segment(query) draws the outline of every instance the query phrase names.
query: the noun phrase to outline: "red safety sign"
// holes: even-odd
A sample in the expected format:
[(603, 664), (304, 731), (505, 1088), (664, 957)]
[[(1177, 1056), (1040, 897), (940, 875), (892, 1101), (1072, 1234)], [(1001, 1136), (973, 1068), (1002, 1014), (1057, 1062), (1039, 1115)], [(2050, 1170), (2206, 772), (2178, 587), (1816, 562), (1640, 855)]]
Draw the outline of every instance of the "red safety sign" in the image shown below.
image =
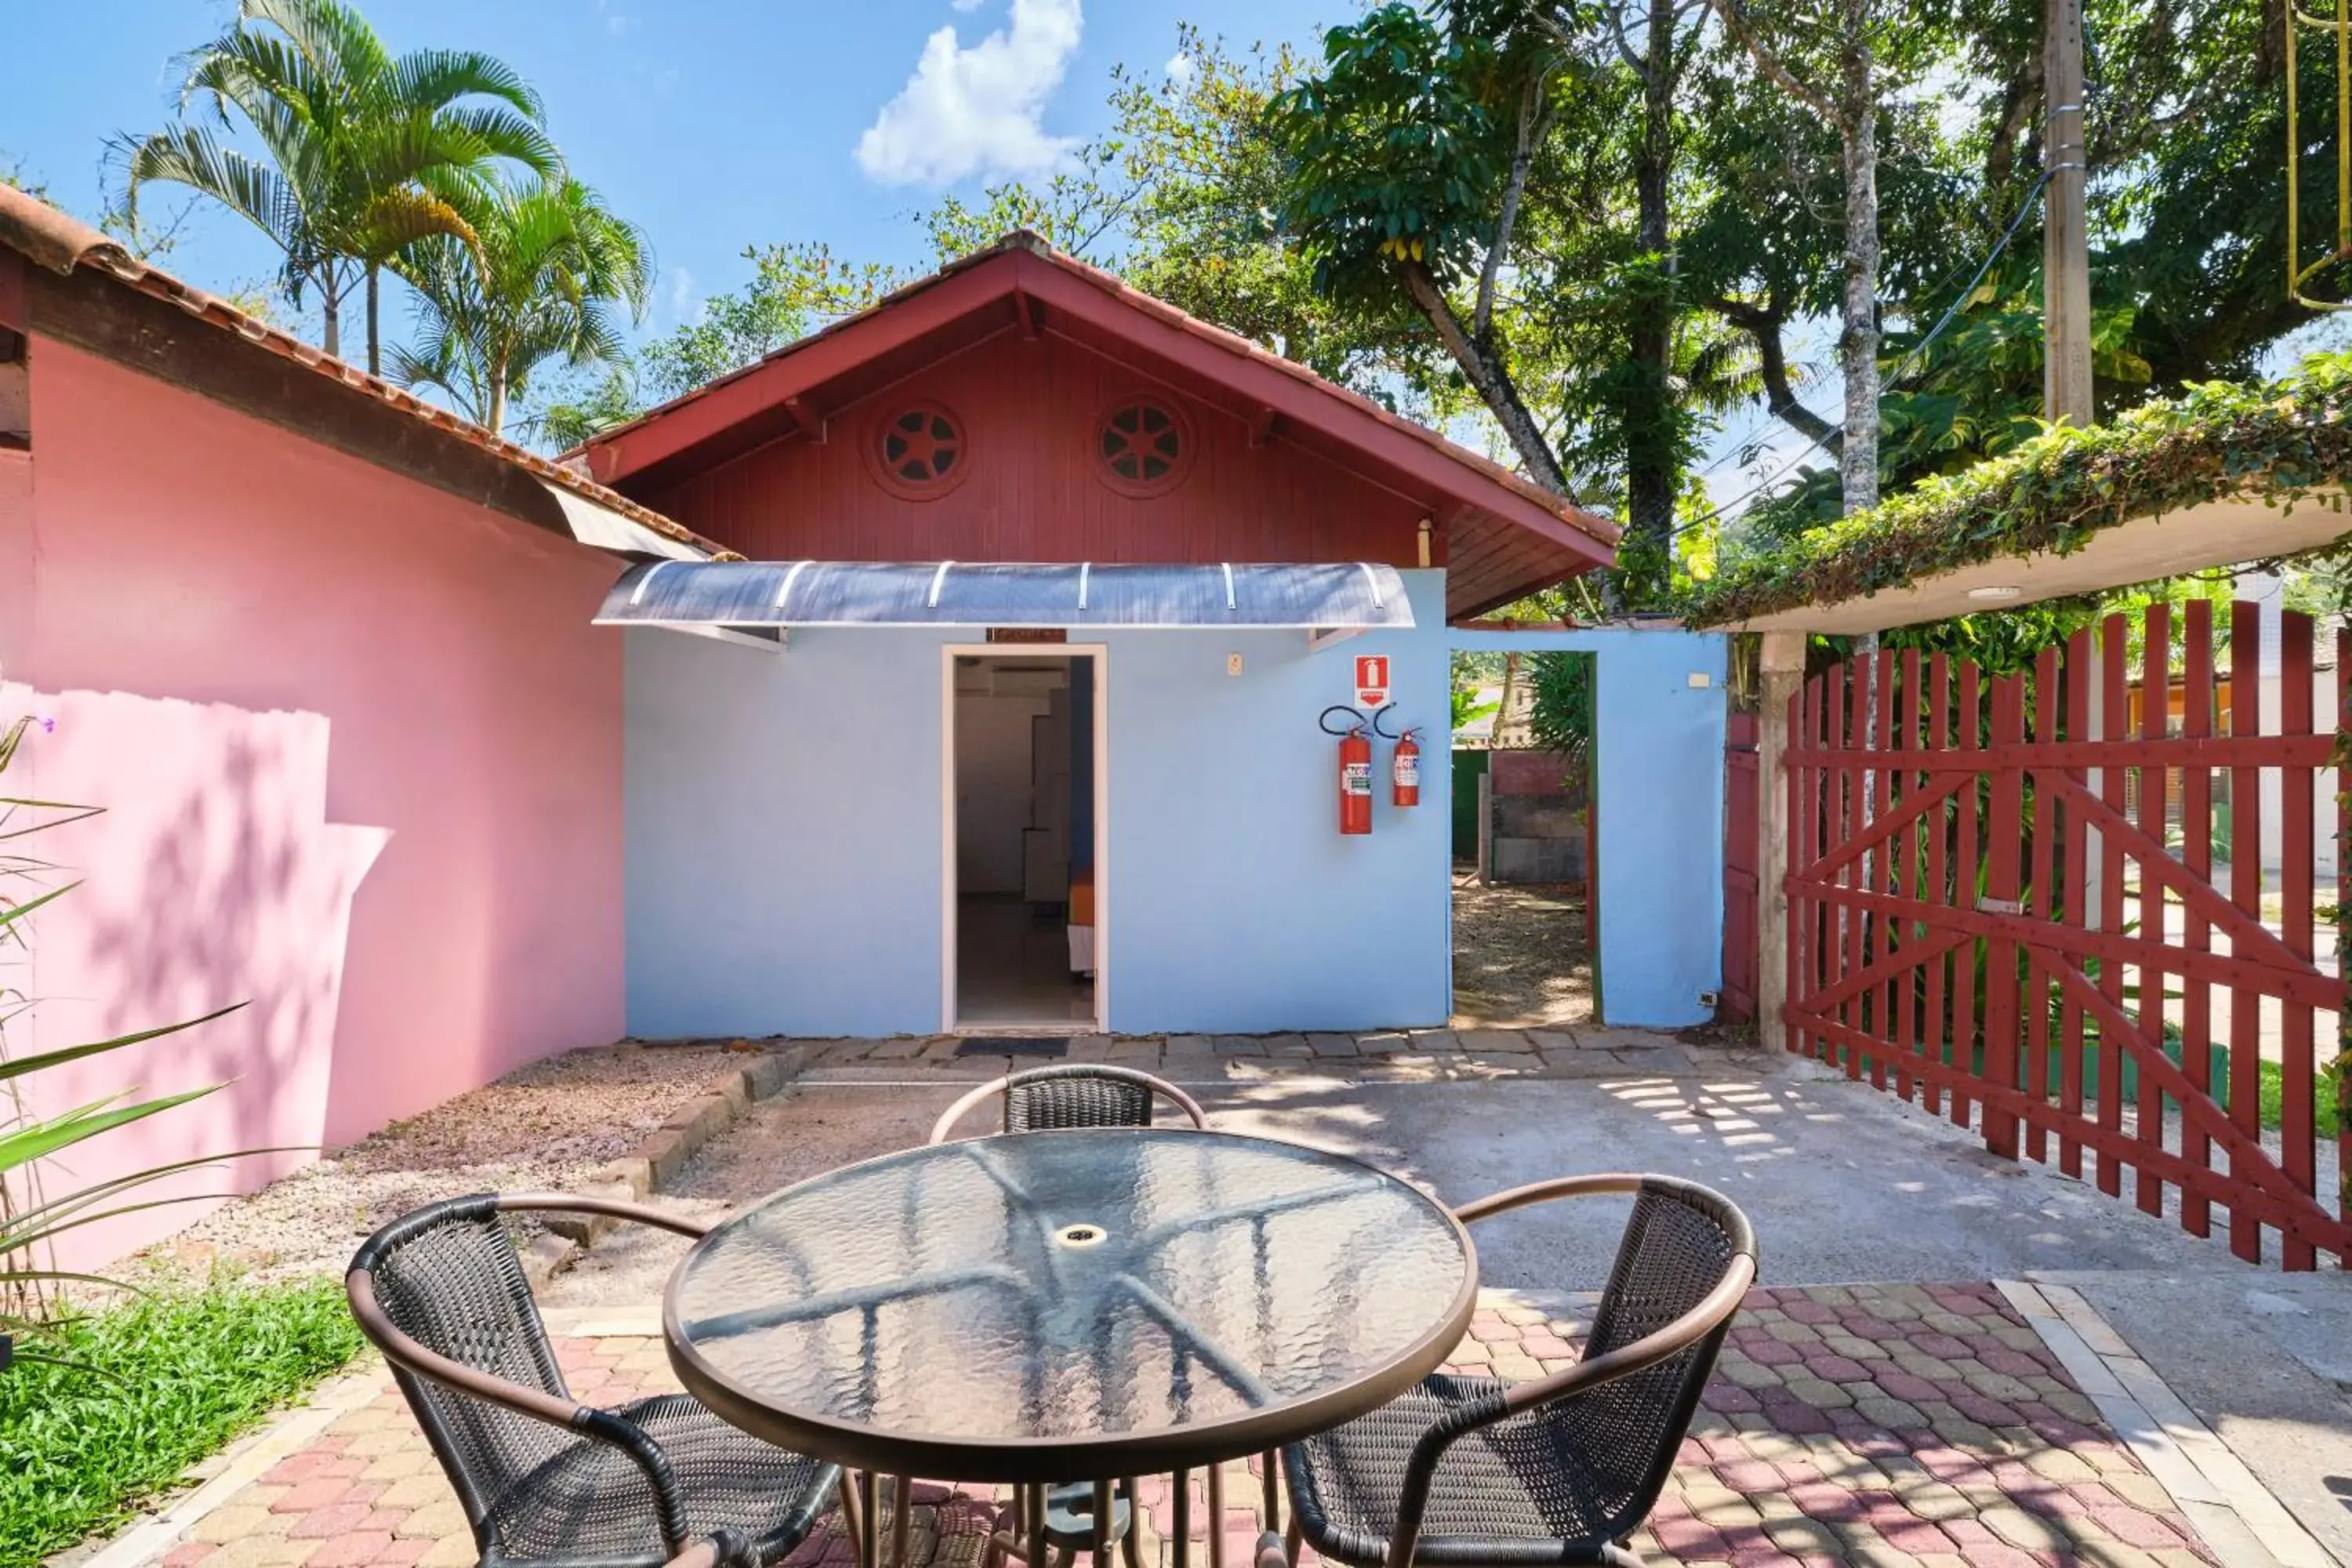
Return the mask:
[(1376, 710), (1389, 705), (1391, 700), (1390, 684), (1390, 660), (1387, 656), (1361, 655), (1355, 658), (1356, 704), (1360, 709)]

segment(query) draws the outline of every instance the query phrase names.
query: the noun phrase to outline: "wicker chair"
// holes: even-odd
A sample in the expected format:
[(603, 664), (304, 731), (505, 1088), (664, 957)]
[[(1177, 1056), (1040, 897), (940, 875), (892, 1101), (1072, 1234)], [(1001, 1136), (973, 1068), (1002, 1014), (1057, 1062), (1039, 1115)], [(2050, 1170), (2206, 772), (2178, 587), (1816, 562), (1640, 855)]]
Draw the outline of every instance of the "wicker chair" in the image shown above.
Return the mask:
[(583, 1568), (655, 1568), (684, 1553), (709, 1554), (721, 1568), (776, 1562), (808, 1535), (840, 1480), (838, 1468), (744, 1436), (686, 1394), (656, 1395), (603, 1410), (570, 1397), (517, 1255), (499, 1215), (516, 1211), (562, 1211), (628, 1220), (696, 1237), (707, 1226), (640, 1205), (560, 1194), (484, 1194), (437, 1202), (390, 1223), (362, 1244), (346, 1276), (351, 1308), (362, 1330), (382, 1352), (465, 1508), (484, 1566), (525, 1563)]
[(1148, 1073), (1124, 1068), (1090, 1064), (1065, 1064), (1024, 1070), (981, 1086), (958, 1100), (935, 1122), (928, 1142), (933, 1144), (948, 1142), (954, 1125), (977, 1105), (1001, 1096), (1003, 1101), (1002, 1131), (1008, 1133), (1059, 1129), (1135, 1128), (1152, 1126), (1155, 1099), (1164, 1099), (1178, 1108), (1195, 1128), (1205, 1128), (1205, 1115), (1197, 1102), (1174, 1085)]
[(1323, 1556), (1362, 1568), (1529, 1568), (1536, 1564), (1601, 1563), (1637, 1568), (1642, 1560), (1624, 1546), (1661, 1492), (1730, 1322), (1756, 1275), (1756, 1244), (1747, 1218), (1726, 1198), (1696, 1184), (1662, 1176), (1603, 1175), (1555, 1180), (1498, 1194), (1456, 1211), (1466, 1223), (1541, 1201), (1597, 1194), (1633, 1194), (1636, 1199), (1582, 1359), (1569, 1370), (1521, 1384), (1437, 1373), (1379, 1411), (1284, 1450), (1292, 1505), (1287, 1554), (1295, 1564), (1302, 1539)]

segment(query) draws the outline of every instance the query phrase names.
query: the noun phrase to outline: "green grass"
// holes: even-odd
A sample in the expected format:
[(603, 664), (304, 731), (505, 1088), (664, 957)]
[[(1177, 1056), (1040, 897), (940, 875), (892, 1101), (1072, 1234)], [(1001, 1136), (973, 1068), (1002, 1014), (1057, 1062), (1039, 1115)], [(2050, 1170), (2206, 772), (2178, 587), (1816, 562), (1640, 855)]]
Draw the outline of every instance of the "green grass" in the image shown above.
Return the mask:
[(170, 1485), (188, 1468), (354, 1356), (362, 1346), (338, 1280), (269, 1289), (219, 1285), (142, 1298), (41, 1334), (30, 1350), (76, 1363), (87, 1371), (21, 1361), (0, 1373), (0, 1568), (19, 1568), (123, 1521), (138, 1500)]
[[(2318, 1136), (2333, 1138), (2339, 1131), (2339, 1111), (2336, 1074), (2332, 1068), (2322, 1068), (2314, 1077), (2314, 1124)], [(2283, 1125), (2284, 1091), (2282, 1064), (2265, 1059), (2260, 1065), (2259, 1113), (2260, 1126), (2275, 1130)]]

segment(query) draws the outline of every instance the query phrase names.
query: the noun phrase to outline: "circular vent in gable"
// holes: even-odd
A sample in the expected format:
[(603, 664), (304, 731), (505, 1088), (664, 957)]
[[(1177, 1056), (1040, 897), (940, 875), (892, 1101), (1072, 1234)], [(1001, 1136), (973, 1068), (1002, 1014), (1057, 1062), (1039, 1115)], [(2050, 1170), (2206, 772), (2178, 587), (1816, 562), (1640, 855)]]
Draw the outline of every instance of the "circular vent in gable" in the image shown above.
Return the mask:
[(1181, 481), (1191, 466), (1195, 451), (1195, 436), (1189, 422), (1175, 404), (1149, 395), (1125, 398), (1112, 404), (1102, 415), (1094, 439), (1098, 474), (1110, 488), (1130, 497), (1146, 498), (1164, 493)]
[(883, 488), (909, 500), (931, 500), (944, 494), (960, 483), (969, 464), (969, 444), (962, 423), (950, 411), (934, 403), (923, 402), (898, 405), (873, 426), (866, 445), (869, 466)]

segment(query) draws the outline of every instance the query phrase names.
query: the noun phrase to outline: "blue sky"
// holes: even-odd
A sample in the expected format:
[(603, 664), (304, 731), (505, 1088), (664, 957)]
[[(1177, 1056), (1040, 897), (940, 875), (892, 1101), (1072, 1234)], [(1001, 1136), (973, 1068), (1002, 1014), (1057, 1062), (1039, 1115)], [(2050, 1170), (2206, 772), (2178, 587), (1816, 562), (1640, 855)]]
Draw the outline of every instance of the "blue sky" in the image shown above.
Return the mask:
[[(650, 331), (690, 315), (701, 297), (741, 282), (745, 245), (822, 239), (850, 259), (927, 261), (909, 216), (947, 189), (964, 191), (1049, 163), (1066, 142), (1103, 128), (1110, 69), (1119, 62), (1157, 76), (1174, 56), (1180, 18), (1234, 43), (1311, 42), (1317, 26), (1354, 13), (1350, 0), (363, 0), (362, 7), (393, 48), (470, 46), (504, 57), (544, 92), (551, 128), (576, 172), (652, 235), (663, 271)], [(220, 32), (234, 15), (234, 0), (3, 0), (16, 60), (0, 103), (0, 165), (47, 186), (53, 201), (94, 218), (105, 200), (99, 162), (107, 135), (163, 124), (177, 84), (171, 57)], [(232, 217), (199, 211), (163, 264), (190, 281), (219, 290), (255, 284), (274, 269), (268, 244)]]

